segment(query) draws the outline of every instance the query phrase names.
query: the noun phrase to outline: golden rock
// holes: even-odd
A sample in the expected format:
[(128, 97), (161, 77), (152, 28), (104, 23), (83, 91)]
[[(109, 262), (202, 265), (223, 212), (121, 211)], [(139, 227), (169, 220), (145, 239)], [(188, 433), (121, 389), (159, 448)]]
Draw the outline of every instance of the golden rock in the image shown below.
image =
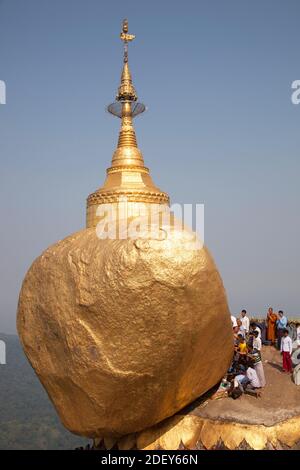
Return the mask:
[(119, 141), (104, 186), (88, 197), (87, 204), (87, 228), (70, 236), (50, 247), (33, 263), (24, 280), (19, 301), (17, 327), (25, 352), (49, 395), (64, 425), (72, 432), (94, 438), (106, 436), (111, 439), (145, 429), (172, 415), (194, 400), (218, 382), (228, 368), (233, 352), (232, 329), (225, 291), (218, 271), (206, 247), (190, 248), (190, 230), (178, 228), (174, 220), (151, 222), (152, 236), (131, 238), (99, 238), (97, 208), (109, 203), (114, 209), (119, 208), (125, 196), (127, 201), (125, 220), (129, 222), (142, 207), (144, 216), (154, 208), (168, 207), (169, 197), (154, 185), (138, 148), (132, 122), (136, 108), (136, 94), (131, 81), (126, 47), (125, 52), (121, 86), (118, 106), (112, 106), (111, 111), (122, 119)]

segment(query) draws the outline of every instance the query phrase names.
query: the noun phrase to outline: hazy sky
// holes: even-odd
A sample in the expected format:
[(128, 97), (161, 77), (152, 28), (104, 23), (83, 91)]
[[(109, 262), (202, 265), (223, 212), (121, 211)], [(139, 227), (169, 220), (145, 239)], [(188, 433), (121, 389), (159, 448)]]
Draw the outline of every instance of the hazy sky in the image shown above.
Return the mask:
[(118, 36), (122, 19), (128, 17), (130, 31), (138, 37), (130, 46), (130, 64), (139, 97), (150, 110), (135, 121), (138, 141), (156, 184), (169, 193), (173, 202), (205, 204), (205, 240), (220, 268), (233, 314), (245, 307), (252, 313), (263, 313), (270, 304), (292, 315), (300, 314), (299, 197), (300, 107), (291, 103), (291, 83), (300, 78), (299, 46), (300, 42), (300, 0), (153, 0), (149, 1), (51, 0), (0, 0), (0, 79), (7, 83), (7, 105), (0, 105), (1, 182), (0, 189), (1, 231), (0, 236), (0, 331), (14, 332), (17, 301), (22, 279), (33, 260), (49, 245), (85, 226), (85, 197), (102, 184), (117, 141), (119, 121), (104, 111), (105, 106), (114, 100), (121, 70), (122, 46)]

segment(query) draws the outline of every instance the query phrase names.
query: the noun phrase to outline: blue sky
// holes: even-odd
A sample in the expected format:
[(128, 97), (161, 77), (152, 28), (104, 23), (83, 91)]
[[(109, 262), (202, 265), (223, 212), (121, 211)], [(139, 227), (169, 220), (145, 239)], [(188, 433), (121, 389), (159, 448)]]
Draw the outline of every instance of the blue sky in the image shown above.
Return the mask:
[(105, 112), (105, 106), (114, 100), (121, 70), (122, 46), (119, 37), (121, 19), (128, 17), (130, 30), (137, 38), (130, 46), (129, 60), (139, 98), (150, 110), (135, 121), (139, 145), (156, 184), (171, 195), (172, 202), (205, 204), (205, 240), (217, 263), (223, 278), (232, 312), (236, 313), (245, 307), (253, 314), (263, 314), (269, 305), (286, 310), (289, 315), (300, 314), (299, 284), (300, 274), (299, 238), (300, 107), (291, 103), (291, 83), (300, 78), (299, 48), (300, 40), (300, 4), (298, 0), (200, 0), (172, 1), (28, 0), (0, 0), (0, 77), (7, 85), (7, 105), (0, 105), (0, 146), (1, 170), (0, 193), (1, 228), (0, 239), (0, 331), (15, 332), (15, 315), (19, 289), (23, 278), (32, 261), (49, 245), (85, 226), (85, 197), (103, 183), (117, 140), (119, 121)]

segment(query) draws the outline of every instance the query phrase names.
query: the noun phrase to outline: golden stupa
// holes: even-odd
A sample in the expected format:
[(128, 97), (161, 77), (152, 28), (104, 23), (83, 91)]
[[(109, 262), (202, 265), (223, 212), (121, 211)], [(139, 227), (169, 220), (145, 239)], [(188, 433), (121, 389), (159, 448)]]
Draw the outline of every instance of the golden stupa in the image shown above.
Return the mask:
[[(129, 68), (127, 45), (135, 36), (128, 34), (128, 25), (125, 19), (121, 36), (124, 46), (124, 63), (116, 102), (107, 108), (111, 113), (121, 118), (121, 128), (117, 147), (103, 187), (91, 194), (87, 200), (87, 227), (52, 245), (35, 260), (24, 279), (19, 299), (17, 327), (26, 354), (54, 405), (64, 425), (72, 432), (88, 437), (121, 436), (143, 430), (173, 415), (215, 385), (226, 371), (232, 358), (233, 346), (231, 321), (223, 284), (212, 257), (202, 244), (195, 246), (190, 229), (182, 226), (169, 212), (169, 196), (154, 185), (137, 144), (132, 118), (144, 110), (144, 105), (138, 103)], [(136, 230), (134, 236), (123, 235), (130, 224)]]
[(137, 95), (133, 84), (128, 62), (128, 42), (133, 40), (135, 36), (128, 33), (128, 24), (126, 19), (123, 24), (123, 29), (120, 36), (124, 44), (124, 61), (120, 84), (115, 102), (108, 106), (108, 111), (112, 114), (121, 118), (121, 126), (117, 148), (113, 155), (111, 167), (107, 169), (107, 177), (103, 187), (90, 195), (87, 200), (87, 227), (95, 227), (99, 222), (99, 218), (96, 214), (98, 205), (109, 204), (112, 209), (118, 211), (121, 202), (126, 198), (126, 215), (129, 217), (143, 214), (149, 204), (159, 206), (160, 204), (165, 205), (169, 205), (169, 196), (154, 185), (148, 169), (144, 164), (143, 156), (137, 145), (137, 141), (135, 131), (133, 125), (133, 118), (145, 110), (145, 106), (141, 103), (137, 103)]

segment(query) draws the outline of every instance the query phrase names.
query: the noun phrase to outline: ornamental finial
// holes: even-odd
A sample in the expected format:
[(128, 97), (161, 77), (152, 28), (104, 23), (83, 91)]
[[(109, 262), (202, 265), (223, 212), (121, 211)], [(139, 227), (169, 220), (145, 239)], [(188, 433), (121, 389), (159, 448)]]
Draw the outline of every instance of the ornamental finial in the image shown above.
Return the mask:
[(122, 30), (120, 34), (120, 37), (121, 39), (124, 43), (124, 62), (125, 64), (128, 60), (128, 42), (129, 42), (135, 39), (135, 35), (131, 34), (128, 34), (128, 20), (126, 19), (124, 19), (122, 25)]

